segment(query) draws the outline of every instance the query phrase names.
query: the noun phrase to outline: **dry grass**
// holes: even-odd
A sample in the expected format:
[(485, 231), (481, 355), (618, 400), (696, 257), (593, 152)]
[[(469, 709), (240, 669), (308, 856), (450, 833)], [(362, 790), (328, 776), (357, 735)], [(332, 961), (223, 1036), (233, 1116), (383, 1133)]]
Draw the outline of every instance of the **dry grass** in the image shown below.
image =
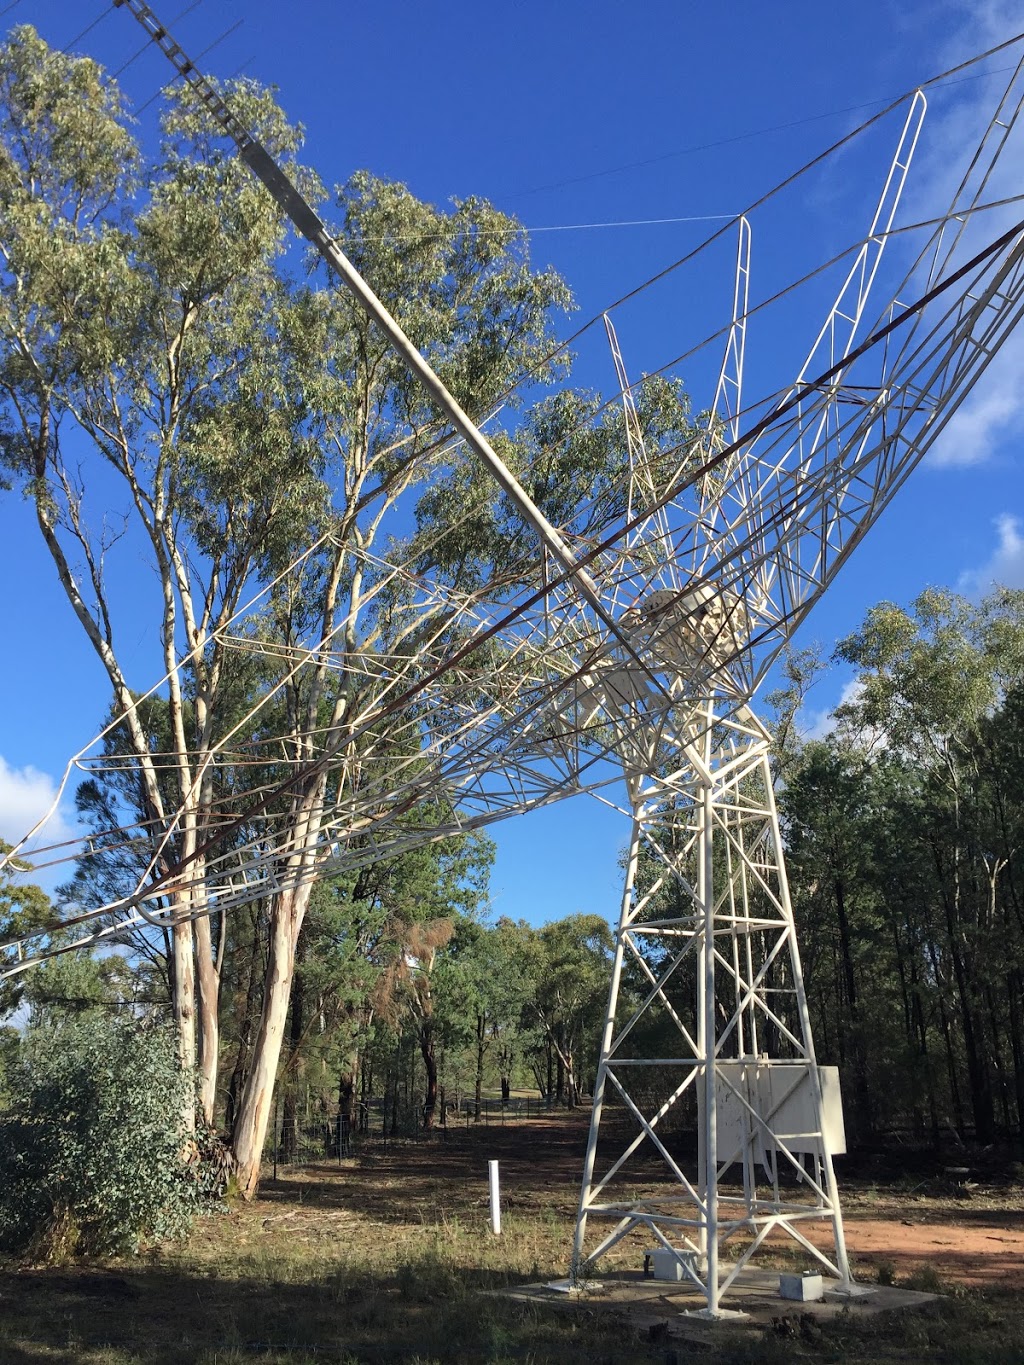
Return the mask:
[[(239, 1365), (243, 1362), (560, 1362), (655, 1362), (666, 1365), (697, 1358), (715, 1365), (745, 1361), (953, 1362), (983, 1365), (1024, 1361), (1019, 1302), (1013, 1293), (987, 1298), (975, 1292), (948, 1300), (938, 1315), (856, 1325), (841, 1320), (824, 1334), (789, 1323), (767, 1333), (717, 1336), (711, 1346), (666, 1346), (638, 1328), (585, 1308), (556, 1314), (482, 1293), (520, 1282), (565, 1275), (584, 1133), (583, 1122), (562, 1118), (481, 1131), (447, 1142), (369, 1145), (355, 1162), (280, 1174), (252, 1205), (238, 1204), (202, 1223), (186, 1246), (159, 1249), (135, 1260), (65, 1267), (10, 1267), (0, 1274), (0, 1362), (82, 1362), (86, 1365)], [(500, 1240), (487, 1231), (486, 1161), (493, 1155), (502, 1159), (504, 1226)], [(867, 1190), (852, 1199), (875, 1211), (889, 1206), (887, 1193)], [(930, 1197), (929, 1216), (939, 1217), (943, 1206), (938, 1195)], [(623, 1262), (635, 1263), (635, 1249), (622, 1249)]]

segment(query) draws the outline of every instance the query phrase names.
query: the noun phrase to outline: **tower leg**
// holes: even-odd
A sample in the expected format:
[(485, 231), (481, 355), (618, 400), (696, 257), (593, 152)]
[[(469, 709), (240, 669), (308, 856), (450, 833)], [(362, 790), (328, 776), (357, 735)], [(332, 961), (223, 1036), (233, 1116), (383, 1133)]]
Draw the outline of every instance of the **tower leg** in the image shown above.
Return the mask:
[(640, 849), (642, 828), (639, 818), (634, 814), (612, 969), (608, 1001), (602, 1036), (601, 1050), (595, 1082), (580, 1200), (575, 1230), (570, 1276), (573, 1285), (578, 1283), (583, 1264), (588, 1212), (592, 1196), (594, 1171), (607, 1076), (607, 1063), (612, 1050), (625, 943), (624, 934), (628, 926), (632, 909), (634, 888)]
[(762, 773), (770, 813), (772, 846), (778, 870), (780, 893), (791, 928), (790, 947), (798, 1017), (809, 1063), (810, 1082), (813, 1091), (815, 1107), (821, 1119), (822, 1137), (820, 1149), (820, 1160), (831, 1213), (836, 1260), (841, 1288), (850, 1289), (853, 1283), (845, 1241), (845, 1234), (832, 1153), (824, 1131), (824, 1104), (820, 1074), (816, 1059), (809, 1011), (796, 934), (774, 787), (768, 758), (766, 753), (761, 759)]

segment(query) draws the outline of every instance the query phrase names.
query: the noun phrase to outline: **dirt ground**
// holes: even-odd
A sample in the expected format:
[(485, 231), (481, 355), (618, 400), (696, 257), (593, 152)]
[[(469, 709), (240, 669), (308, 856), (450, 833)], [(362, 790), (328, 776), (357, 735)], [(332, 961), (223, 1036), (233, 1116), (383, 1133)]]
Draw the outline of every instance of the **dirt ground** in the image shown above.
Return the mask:
[(898, 1279), (904, 1279), (929, 1266), (944, 1283), (1022, 1290), (1024, 1286), (1024, 1213), (1020, 1204), (1014, 1209), (949, 1209), (940, 1202), (927, 1211), (903, 1218), (875, 1217), (859, 1208), (857, 1194), (851, 1190), (845, 1220), (848, 1250), (859, 1266), (891, 1267)]
[[(326, 1359), (348, 1365), (545, 1362), (567, 1365), (658, 1365), (669, 1359), (719, 1365), (844, 1361), (854, 1365), (964, 1365), (1024, 1365), (1024, 1186), (1013, 1181), (1015, 1167), (954, 1174), (938, 1163), (905, 1162), (898, 1172), (886, 1157), (840, 1176), (853, 1269), (862, 1282), (945, 1292), (933, 1314), (912, 1314), (878, 1326), (839, 1319), (822, 1327), (783, 1315), (738, 1344), (725, 1333), (701, 1343), (664, 1345), (661, 1322), (612, 1321), (582, 1305), (568, 1313), (511, 1301), (508, 1290), (566, 1276), (589, 1116), (583, 1111), (434, 1134), (427, 1139), (383, 1142), (379, 1133), (358, 1142), (355, 1159), (268, 1171), (259, 1198), (201, 1219), (187, 1242), (151, 1248), (139, 1256), (56, 1265), (0, 1265), (0, 1365), (321, 1365)], [(487, 1161), (500, 1160), (504, 1233), (498, 1239), (489, 1233)], [(640, 1272), (643, 1243), (635, 1233), (632, 1245), (620, 1244), (601, 1267)], [(639, 1165), (632, 1182), (637, 1194), (663, 1186), (661, 1160)], [(794, 1266), (807, 1255), (788, 1246), (767, 1248), (760, 1267)]]
[[(245, 1212), (254, 1219), (266, 1219), (268, 1206), (290, 1205), (293, 1230), (307, 1217), (315, 1222), (328, 1208), (341, 1207), (393, 1227), (396, 1220), (422, 1224), (448, 1216), (480, 1224), (487, 1213), (486, 1161), (492, 1157), (500, 1160), (503, 1207), (507, 1214), (534, 1215), (541, 1210), (564, 1229), (566, 1257), (579, 1188), (589, 1114), (583, 1111), (441, 1134), (419, 1141), (382, 1145), (379, 1137), (364, 1140), (358, 1161), (341, 1169), (327, 1165), (280, 1171), (278, 1181), (266, 1180), (258, 1203)], [(901, 1176), (895, 1162), (887, 1167), (892, 1183), (844, 1175), (840, 1158), (838, 1169), (848, 1247), (860, 1279), (876, 1280), (880, 1272), (903, 1280), (928, 1268), (946, 1283), (1024, 1291), (1024, 1186), (998, 1174), (971, 1179), (947, 1176), (938, 1163), (932, 1176)], [(824, 1246), (830, 1229), (810, 1226), (807, 1233)], [(660, 1166), (652, 1161), (641, 1174), (657, 1180)]]

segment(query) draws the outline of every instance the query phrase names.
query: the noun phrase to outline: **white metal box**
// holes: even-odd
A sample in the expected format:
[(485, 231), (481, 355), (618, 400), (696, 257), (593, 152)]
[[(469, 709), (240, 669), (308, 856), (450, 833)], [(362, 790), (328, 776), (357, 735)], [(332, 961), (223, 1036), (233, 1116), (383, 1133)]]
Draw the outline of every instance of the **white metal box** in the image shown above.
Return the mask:
[(809, 1272), (801, 1274), (780, 1274), (779, 1294), (783, 1299), (805, 1302), (809, 1302), (822, 1299), (824, 1291), (822, 1274), (818, 1273)]
[(686, 1275), (680, 1260), (692, 1262), (696, 1253), (686, 1250), (676, 1253), (663, 1247), (646, 1250), (644, 1257), (644, 1266), (645, 1274), (649, 1273), (655, 1280), (675, 1282), (683, 1281)]
[(780, 1144), (796, 1155), (814, 1153), (820, 1144), (819, 1132), (823, 1132), (832, 1155), (845, 1153), (846, 1143), (838, 1067), (817, 1067), (822, 1097), (822, 1115), (820, 1129), (809, 1067), (807, 1063), (738, 1061), (717, 1064), (716, 1125), (719, 1163), (739, 1160), (747, 1143), (753, 1143), (754, 1159), (766, 1165), (765, 1156), (774, 1156)]

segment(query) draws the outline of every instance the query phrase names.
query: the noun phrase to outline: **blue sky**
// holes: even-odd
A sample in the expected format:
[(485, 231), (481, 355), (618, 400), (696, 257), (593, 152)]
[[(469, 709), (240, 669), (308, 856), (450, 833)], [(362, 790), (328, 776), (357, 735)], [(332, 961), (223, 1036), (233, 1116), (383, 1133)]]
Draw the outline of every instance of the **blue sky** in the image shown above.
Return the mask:
[[(1015, 5), (924, 0), (837, 6), (804, 3), (685, 6), (675, 1), (511, 0), (500, 6), (456, 0), (430, 5), (384, 0), (357, 6), (318, 0), (287, 7), (265, 0), (205, 0), (174, 24), (175, 34), (193, 56), (224, 35), (200, 62), (211, 75), (245, 74), (277, 86), (286, 113), (307, 128), (306, 158), (331, 185), (361, 167), (403, 181), (419, 196), (438, 203), (469, 194), (485, 196), (533, 229), (534, 262), (559, 269), (587, 317), (695, 245), (714, 220), (615, 228), (579, 228), (578, 224), (731, 216), (894, 95), (1014, 31)], [(1024, 484), (1019, 453), (1024, 406), (1014, 374), (1024, 346), (989, 374), (951, 437), (913, 477), (813, 617), (803, 636), (831, 647), (880, 597), (906, 602), (928, 584), (949, 584), (976, 593), (993, 578), (1024, 587)], [(104, 681), (34, 536), (25, 504), (0, 497), (0, 579), (4, 586), (6, 665), (0, 672), (0, 835), (11, 838), (31, 823), (71, 755), (96, 732), (108, 701)], [(616, 913), (619, 851), (627, 833), (623, 820), (592, 802), (578, 802), (494, 828), (500, 851), (492, 883), (495, 911), (540, 921), (577, 910)], [(868, 217), (879, 171), (866, 152), (847, 159), (755, 247), (754, 282), (793, 274), (843, 240), (849, 214)], [(104, 16), (75, 47), (115, 70), (140, 48), (143, 36), (123, 10), (105, 13), (106, 0), (18, 0), (1, 23), (32, 22), (52, 45), (66, 46), (94, 19)], [(634, 374), (645, 366), (647, 344), (679, 352), (715, 318), (725, 322), (730, 282), (725, 272), (676, 302), (673, 316), (641, 315), (636, 325)], [(941, 131), (923, 158), (923, 181), (933, 183), (978, 123), (977, 110), (998, 76), (970, 82), (934, 101), (929, 118)], [(160, 57), (147, 51), (124, 71), (121, 81), (138, 108), (168, 78)], [(804, 339), (767, 330), (750, 336), (751, 365)], [(142, 666), (149, 653), (147, 626), (131, 620), (122, 648)], [(823, 710), (836, 702), (846, 679), (837, 673), (824, 683), (813, 703)], [(188, 0), (159, 0), (158, 13), (171, 24)], [(156, 110), (141, 112), (144, 133)], [(696, 407), (712, 397), (694, 391)]]

